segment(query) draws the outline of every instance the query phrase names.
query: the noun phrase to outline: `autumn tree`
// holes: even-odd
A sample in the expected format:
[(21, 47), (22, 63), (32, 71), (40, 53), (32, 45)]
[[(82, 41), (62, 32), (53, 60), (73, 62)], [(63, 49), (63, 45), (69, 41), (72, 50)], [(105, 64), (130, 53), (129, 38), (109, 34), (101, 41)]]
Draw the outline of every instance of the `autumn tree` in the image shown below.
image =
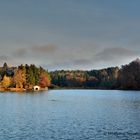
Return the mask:
[(16, 86), (16, 88), (23, 88), (24, 84), (25, 84), (26, 80), (25, 72), (23, 70), (19, 69), (18, 69), (13, 78), (13, 80)]
[(42, 72), (40, 75), (40, 77), (39, 84), (41, 88), (49, 87), (51, 83), (50, 80), (49, 76), (46, 72)]
[(4, 76), (2, 82), (2, 87), (7, 88), (10, 86), (11, 82), (11, 77), (9, 77), (5, 75)]

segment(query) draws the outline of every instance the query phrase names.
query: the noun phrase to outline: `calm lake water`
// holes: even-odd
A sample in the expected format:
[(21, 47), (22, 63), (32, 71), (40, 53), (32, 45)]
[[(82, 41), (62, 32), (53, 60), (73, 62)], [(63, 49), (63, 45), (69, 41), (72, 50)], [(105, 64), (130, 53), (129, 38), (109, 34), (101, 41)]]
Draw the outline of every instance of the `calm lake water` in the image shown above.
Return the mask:
[(140, 140), (140, 91), (131, 91), (91, 90), (49, 90), (51, 91), (40, 93), (29, 93), (25, 94), (9, 93), (0, 93), (0, 140)]

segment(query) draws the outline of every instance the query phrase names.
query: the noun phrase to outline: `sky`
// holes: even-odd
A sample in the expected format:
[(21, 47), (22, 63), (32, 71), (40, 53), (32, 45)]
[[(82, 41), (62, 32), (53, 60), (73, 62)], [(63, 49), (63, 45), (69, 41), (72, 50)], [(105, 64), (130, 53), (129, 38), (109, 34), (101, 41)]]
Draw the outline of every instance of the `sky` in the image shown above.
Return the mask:
[(140, 57), (140, 0), (0, 0), (0, 66), (6, 61), (9, 66), (23, 64), (33, 64), (44, 67), (50, 71), (58, 69), (80, 69), (84, 70), (97, 69), (114, 66), (120, 66)]

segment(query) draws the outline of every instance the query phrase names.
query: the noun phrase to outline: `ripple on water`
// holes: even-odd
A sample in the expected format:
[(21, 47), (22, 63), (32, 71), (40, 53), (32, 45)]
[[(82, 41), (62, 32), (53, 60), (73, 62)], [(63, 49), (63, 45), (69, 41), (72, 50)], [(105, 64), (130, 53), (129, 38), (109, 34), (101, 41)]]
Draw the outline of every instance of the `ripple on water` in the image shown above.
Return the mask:
[(20, 95), (18, 94), (0, 94), (0, 140), (139, 140), (140, 138), (140, 94), (133, 92), (112, 91), (98, 90), (73, 90), (75, 91), (67, 90), (56, 90), (54, 91), (50, 91), (46, 95), (45, 93), (39, 94), (24, 94)]

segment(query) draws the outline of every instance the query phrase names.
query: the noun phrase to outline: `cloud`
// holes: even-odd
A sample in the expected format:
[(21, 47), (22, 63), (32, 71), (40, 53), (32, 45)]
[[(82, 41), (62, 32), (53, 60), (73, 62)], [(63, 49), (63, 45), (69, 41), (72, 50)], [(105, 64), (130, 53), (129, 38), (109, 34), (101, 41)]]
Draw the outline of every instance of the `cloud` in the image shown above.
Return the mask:
[(86, 65), (90, 64), (92, 60), (86, 59), (81, 59), (83, 58), (72, 61), (73, 64), (78, 65)]
[(33, 63), (38, 64), (45, 61), (45, 63), (47, 63), (46, 60), (50, 60), (51, 58), (53, 61), (53, 56), (55, 52), (57, 54), (58, 47), (52, 44), (48, 44), (46, 45), (36, 45), (24, 46), (19, 48), (15, 48), (11, 51), (13, 51), (12, 55), (13, 59), (14, 59), (19, 62), (24, 63)]
[(30, 64), (33, 63), (37, 65), (41, 65), (50, 70), (61, 69), (98, 69), (106, 67), (115, 66), (119, 66), (123, 64), (128, 63), (133, 60), (139, 57), (140, 52), (138, 51), (132, 50), (125, 47), (119, 47), (115, 46), (113, 47), (112, 48), (113, 44), (108, 44), (108, 48), (106, 43), (106, 45), (100, 44), (101, 45), (83, 44), (80, 46), (71, 46), (73, 47), (68, 46), (68, 47), (64, 45), (65, 46), (58, 47), (61, 45), (47, 44), (45, 45), (32, 45), (28, 47), (26, 46), (16, 49), (12, 50), (16, 52), (12, 57), (15, 62), (19, 64), (21, 63), (26, 64), (26, 63)]
[(48, 54), (53, 55), (51, 54), (55, 52), (59, 49), (58, 48), (56, 45), (50, 44), (46, 44), (48, 45), (38, 45), (22, 47), (13, 49), (13, 57), (17, 58), (18, 57), (22, 57), (26, 58), (24, 57), (29, 57), (31, 58), (37, 55), (39, 56), (40, 54), (43, 58), (43, 55), (47, 53)]
[(6, 62), (7, 62), (9, 58), (9, 57), (5, 55), (0, 55), (0, 64), (3, 65), (5, 61)]
[(27, 48), (19, 48), (17, 49), (16, 50), (15, 55), (18, 57), (24, 57), (27, 53)]
[(116, 47), (114, 48), (108, 48), (104, 49), (95, 55), (94, 56), (94, 60), (96, 60), (96, 62), (101, 63), (105, 63), (107, 65), (118, 65), (122, 64), (126, 62), (132, 61), (134, 59), (138, 57), (140, 57), (140, 52), (138, 51), (131, 50), (126, 48), (120, 47)]
[(7, 61), (8, 59), (8, 57), (4, 55), (0, 55), (0, 61)]
[(32, 47), (31, 46), (31, 50), (34, 52), (41, 53), (54, 53), (57, 49), (58, 51), (58, 47), (56, 45), (52, 44), (49, 44), (40, 46), (38, 45), (39, 46), (36, 45)]

